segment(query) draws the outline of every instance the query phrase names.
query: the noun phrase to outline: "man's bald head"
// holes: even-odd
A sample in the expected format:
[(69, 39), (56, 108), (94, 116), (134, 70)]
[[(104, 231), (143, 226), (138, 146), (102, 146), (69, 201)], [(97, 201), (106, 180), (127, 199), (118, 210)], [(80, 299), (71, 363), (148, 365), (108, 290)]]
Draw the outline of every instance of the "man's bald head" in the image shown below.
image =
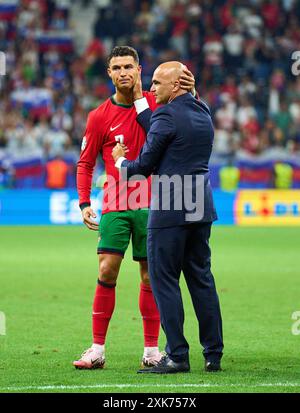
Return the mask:
[(162, 64), (158, 66), (154, 73), (156, 72), (161, 73), (162, 76), (167, 76), (169, 80), (173, 81), (178, 80), (183, 73), (184, 69), (187, 67), (180, 62), (176, 61), (170, 61)]
[(187, 67), (180, 62), (176, 61), (170, 61), (162, 64), (158, 66), (153, 75), (151, 91), (153, 92), (156, 98), (156, 102), (160, 104), (163, 103), (167, 103), (172, 100), (176, 97), (187, 92), (180, 87), (179, 78), (184, 74), (184, 70)]

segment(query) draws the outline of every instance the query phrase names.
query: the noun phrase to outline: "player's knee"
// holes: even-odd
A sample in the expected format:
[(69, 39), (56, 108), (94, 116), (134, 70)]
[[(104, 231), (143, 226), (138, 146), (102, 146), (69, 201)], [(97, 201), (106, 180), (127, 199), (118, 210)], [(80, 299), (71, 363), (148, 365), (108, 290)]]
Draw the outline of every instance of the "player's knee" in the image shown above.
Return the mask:
[(150, 285), (150, 282), (148, 270), (148, 266), (147, 261), (141, 261), (140, 264), (140, 274), (142, 283), (147, 284), (145, 285)]
[(148, 272), (141, 272), (141, 279), (142, 283), (146, 285), (150, 285), (150, 280)]
[(116, 283), (118, 272), (115, 268), (108, 263), (104, 261), (100, 263), (99, 268), (99, 280), (108, 283)]

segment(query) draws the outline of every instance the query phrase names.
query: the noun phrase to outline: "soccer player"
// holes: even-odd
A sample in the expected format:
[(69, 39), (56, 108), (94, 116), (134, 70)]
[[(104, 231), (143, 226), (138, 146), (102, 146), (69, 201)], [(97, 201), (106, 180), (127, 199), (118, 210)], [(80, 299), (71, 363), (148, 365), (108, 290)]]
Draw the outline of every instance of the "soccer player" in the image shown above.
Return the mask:
[[(141, 88), (141, 68), (136, 50), (127, 46), (114, 47), (108, 58), (108, 72), (117, 92), (89, 114), (77, 169), (77, 186), (83, 221), (88, 228), (99, 232), (98, 254), (99, 258), (99, 274), (94, 298), (92, 319), (93, 333), (93, 345), (83, 353), (80, 359), (73, 362), (75, 368), (86, 369), (103, 368), (105, 361), (105, 342), (107, 330), (115, 307), (115, 288), (122, 260), (132, 237), (133, 260), (139, 262), (141, 279), (139, 299), (139, 308), (143, 320), (144, 346), (142, 365), (147, 367), (156, 365), (162, 356), (158, 348), (158, 340), (160, 325), (159, 313), (153, 295), (149, 280), (146, 248), (148, 210), (150, 201), (150, 179), (131, 183), (120, 180), (119, 173), (114, 165), (112, 150), (116, 143), (126, 144), (128, 151), (127, 158), (132, 160), (137, 157), (146, 139), (146, 133), (137, 120), (137, 102), (147, 100), (147, 106), (153, 111), (158, 107), (151, 92), (144, 92)], [(96, 215), (90, 205), (90, 194), (93, 171), (99, 153), (101, 155), (105, 165), (107, 180), (104, 185), (102, 213), (100, 224), (95, 221)], [(194, 89), (194, 77), (187, 69), (181, 82), (188, 91)], [(138, 112), (144, 109), (139, 107)], [(139, 195), (135, 196), (137, 189)]]

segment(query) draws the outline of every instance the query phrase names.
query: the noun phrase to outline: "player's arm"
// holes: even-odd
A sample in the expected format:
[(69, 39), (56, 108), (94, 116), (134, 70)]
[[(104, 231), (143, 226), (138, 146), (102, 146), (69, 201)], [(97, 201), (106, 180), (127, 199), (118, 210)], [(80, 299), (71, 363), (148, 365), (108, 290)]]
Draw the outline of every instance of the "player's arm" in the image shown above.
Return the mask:
[(79, 204), (82, 214), (84, 224), (91, 230), (98, 230), (98, 224), (92, 219), (96, 218), (96, 214), (91, 207), (90, 198), (91, 189), (93, 173), (96, 161), (102, 145), (102, 139), (95, 120), (95, 113), (94, 111), (89, 114), (84, 137), (82, 143), (80, 158), (77, 164), (77, 189), (79, 197)]
[(134, 175), (142, 175), (147, 178), (154, 170), (156, 168), (166, 149), (175, 135), (175, 125), (171, 115), (166, 107), (160, 107), (152, 116), (150, 130), (148, 133), (146, 141), (137, 159), (133, 161), (129, 161), (125, 158), (125, 151), (120, 144), (113, 149), (113, 155), (117, 168), (126, 168), (126, 174), (122, 174), (128, 179)]
[[(153, 112), (150, 108), (149, 102), (148, 101), (146, 97), (144, 97), (142, 87), (141, 74), (139, 73), (133, 89), (133, 95), (134, 103), (137, 115), (137, 119), (138, 123), (142, 126), (144, 130), (145, 130), (147, 134), (150, 128), (150, 120)], [(153, 100), (154, 106), (156, 109), (156, 105), (154, 102), (154, 98)]]
[(146, 97), (141, 98), (143, 99), (135, 100), (134, 103), (137, 115), (137, 119), (138, 123), (142, 126), (147, 134), (150, 129), (150, 123), (151, 117), (153, 113), (148, 104)]

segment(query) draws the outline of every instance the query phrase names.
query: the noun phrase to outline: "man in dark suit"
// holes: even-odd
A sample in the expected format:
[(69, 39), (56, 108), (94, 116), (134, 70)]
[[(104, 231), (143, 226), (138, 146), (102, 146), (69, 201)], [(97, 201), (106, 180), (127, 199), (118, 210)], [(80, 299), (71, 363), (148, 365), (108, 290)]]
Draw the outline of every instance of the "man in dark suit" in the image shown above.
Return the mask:
[[(183, 334), (184, 312), (179, 282), (181, 271), (183, 271), (192, 300), (199, 326), (199, 338), (202, 345), (206, 371), (221, 371), (220, 361), (223, 353), (222, 322), (218, 297), (213, 276), (211, 272), (211, 256), (209, 241), (212, 222), (217, 219), (210, 186), (208, 164), (211, 153), (214, 133), (209, 109), (206, 104), (196, 99), (189, 93), (180, 88), (179, 79), (185, 67), (179, 62), (168, 62), (159, 66), (154, 72), (151, 89), (156, 98), (156, 102), (163, 105), (155, 111), (151, 117), (147, 139), (138, 158), (134, 161), (125, 160), (126, 146), (117, 144), (113, 151), (113, 156), (116, 162), (116, 167), (121, 168), (122, 174), (128, 179), (138, 174), (146, 177), (153, 173), (153, 178), (150, 213), (148, 223), (148, 238), (147, 242), (149, 271), (151, 284), (160, 313), (162, 327), (167, 338), (166, 355), (155, 367), (138, 371), (142, 373), (169, 373), (186, 372), (190, 370), (189, 359), (189, 346)], [(147, 127), (147, 116), (146, 111), (138, 116), (138, 120)]]

